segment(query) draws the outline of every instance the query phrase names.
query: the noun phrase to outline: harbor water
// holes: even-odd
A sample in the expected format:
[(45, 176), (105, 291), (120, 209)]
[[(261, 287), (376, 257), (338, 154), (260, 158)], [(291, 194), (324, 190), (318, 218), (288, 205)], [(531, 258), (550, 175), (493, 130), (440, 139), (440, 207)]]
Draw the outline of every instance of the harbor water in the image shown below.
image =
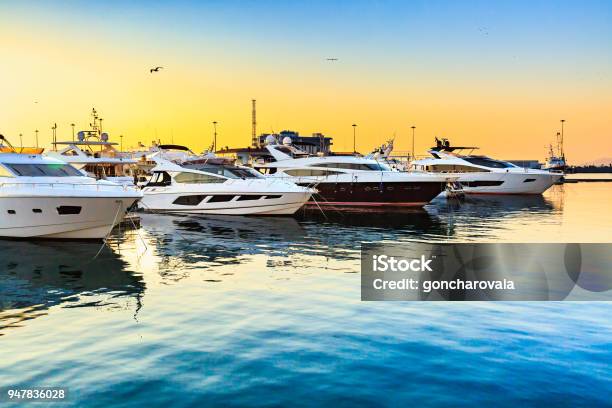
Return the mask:
[(1, 241), (0, 259), (0, 387), (62, 387), (68, 390), (67, 402), (48, 405), (104, 407), (113, 403), (120, 406), (300, 406), (324, 404), (339, 406), (476, 406), (482, 404), (501, 406), (533, 405), (596, 406), (609, 404), (612, 387), (612, 304), (607, 302), (360, 302), (360, 242), (475, 242), (610, 242), (612, 231), (612, 183), (593, 182), (556, 185), (542, 196), (493, 196), (469, 197), (463, 202), (434, 201), (424, 209), (392, 213), (341, 214), (333, 211), (300, 213), (295, 217), (178, 216), (143, 214), (139, 230), (116, 231), (105, 248), (98, 243)]

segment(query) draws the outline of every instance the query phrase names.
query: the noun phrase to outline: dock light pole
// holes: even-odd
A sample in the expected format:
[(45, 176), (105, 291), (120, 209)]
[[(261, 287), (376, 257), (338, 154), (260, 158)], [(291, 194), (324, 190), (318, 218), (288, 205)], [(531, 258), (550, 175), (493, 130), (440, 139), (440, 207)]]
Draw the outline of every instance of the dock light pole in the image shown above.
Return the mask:
[(23, 152), (23, 137), (21, 136), (23, 136), (20, 132), (19, 136), (20, 140), (20, 145)]
[(35, 138), (36, 148), (40, 147), (39, 146), (39, 140), (38, 135), (39, 131), (37, 128), (35, 131)]
[(213, 152), (214, 154), (217, 150), (217, 146), (216, 148), (217, 142), (217, 121), (213, 121), (214, 137), (213, 138)]
[(123, 151), (123, 135), (120, 135), (120, 149), (122, 153)]
[(560, 120), (561, 124), (561, 142), (559, 148), (560, 146), (560, 153), (563, 158), (564, 156), (563, 148), (564, 134), (564, 124), (565, 120), (563, 119)]
[(353, 153), (356, 153), (356, 130), (357, 124), (352, 124), (353, 130)]
[(72, 131), (72, 141), (75, 142), (75, 124), (73, 123), (71, 123)]
[(412, 132), (412, 158), (414, 161), (415, 157), (415, 132), (416, 126), (412, 125), (414, 126), (411, 126)]

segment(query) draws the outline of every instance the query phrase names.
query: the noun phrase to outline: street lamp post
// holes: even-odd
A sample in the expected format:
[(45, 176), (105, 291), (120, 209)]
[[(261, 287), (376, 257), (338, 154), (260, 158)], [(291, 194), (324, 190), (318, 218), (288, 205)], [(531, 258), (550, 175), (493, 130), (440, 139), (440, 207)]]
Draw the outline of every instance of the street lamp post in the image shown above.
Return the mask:
[(120, 149), (122, 153), (123, 151), (123, 135), (120, 135)]
[(415, 157), (415, 132), (416, 126), (412, 125), (414, 126), (411, 126), (412, 132), (412, 158), (414, 161)]
[(357, 124), (352, 124), (353, 130), (353, 153), (356, 153), (356, 130)]
[(40, 147), (39, 146), (39, 140), (38, 135), (39, 131), (37, 128), (35, 131), (35, 136), (36, 148)]
[(564, 124), (565, 120), (563, 118), (561, 121), (560, 119), (561, 125), (561, 142), (559, 147), (561, 156), (564, 157), (563, 147), (564, 137)]
[(217, 121), (213, 121), (214, 134), (213, 141), (213, 153), (217, 151)]
[(75, 139), (75, 124), (73, 123), (71, 123), (72, 131), (72, 140), (74, 143)]
[(23, 152), (23, 136), (20, 132), (19, 136), (20, 140), (20, 145)]

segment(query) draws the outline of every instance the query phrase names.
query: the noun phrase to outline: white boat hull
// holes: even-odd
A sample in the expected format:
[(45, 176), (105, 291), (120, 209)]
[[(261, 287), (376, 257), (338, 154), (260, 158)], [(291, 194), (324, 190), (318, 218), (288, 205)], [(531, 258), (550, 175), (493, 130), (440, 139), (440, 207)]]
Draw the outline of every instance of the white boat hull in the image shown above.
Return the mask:
[[(499, 172), (494, 172), (486, 173), (482, 172), (464, 173), (457, 173), (458, 180), (463, 186), (464, 193), (469, 194), (541, 194), (558, 181), (562, 175), (557, 173), (551, 173), (542, 171), (536, 172), (528, 172), (516, 171), (503, 173)], [(488, 184), (499, 184), (497, 185), (486, 185)]]
[[(263, 196), (256, 200), (239, 201), (238, 197), (255, 194), (241, 194), (236, 193), (234, 198), (231, 201), (210, 203), (205, 200), (197, 205), (188, 206), (174, 204), (175, 200), (180, 196), (189, 195), (184, 193), (162, 193), (152, 194), (145, 191), (145, 195), (139, 206), (147, 211), (153, 212), (176, 213), (201, 214), (234, 215), (291, 215), (298, 211), (309, 199), (312, 193), (308, 192), (261, 193), (255, 195)], [(270, 196), (281, 196), (278, 198), (266, 198)], [(213, 195), (213, 193), (203, 193), (205, 195)]]
[[(42, 197), (0, 197), (0, 237), (21, 238), (79, 239), (101, 239), (106, 237), (115, 225), (121, 222), (127, 210), (139, 198), (135, 197)], [(82, 208), (78, 214), (70, 214), (60, 215), (57, 208), (65, 206)]]

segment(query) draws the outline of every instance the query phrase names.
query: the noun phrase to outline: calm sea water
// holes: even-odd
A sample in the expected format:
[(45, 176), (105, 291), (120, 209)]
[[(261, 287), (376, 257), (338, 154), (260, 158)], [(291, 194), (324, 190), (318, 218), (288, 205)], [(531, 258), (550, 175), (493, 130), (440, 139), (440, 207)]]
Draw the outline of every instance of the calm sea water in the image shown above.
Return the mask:
[(1, 241), (0, 246), (0, 387), (51, 386), (68, 388), (70, 406), (106, 407), (114, 403), (123, 406), (293, 405), (474, 406), (482, 404), (501, 406), (532, 405), (609, 406), (612, 387), (612, 304), (604, 302), (429, 303), (360, 301), (359, 243), (408, 241), (609, 242), (612, 230), (612, 183), (580, 183), (554, 187), (542, 197), (502, 197), (470, 199), (459, 205), (440, 200), (422, 210), (393, 214), (312, 214), (289, 218), (196, 217), (143, 215), (141, 229), (115, 234), (108, 249), (97, 244)]

